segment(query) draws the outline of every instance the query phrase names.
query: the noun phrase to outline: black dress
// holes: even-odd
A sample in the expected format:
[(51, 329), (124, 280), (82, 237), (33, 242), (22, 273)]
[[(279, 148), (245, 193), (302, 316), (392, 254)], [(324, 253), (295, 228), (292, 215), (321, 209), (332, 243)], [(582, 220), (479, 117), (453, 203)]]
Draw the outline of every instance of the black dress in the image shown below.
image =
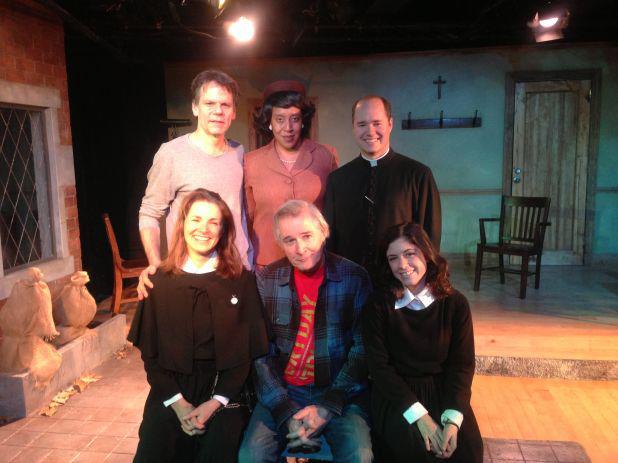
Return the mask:
[[(147, 299), (138, 306), (128, 338), (140, 350), (151, 389), (145, 405), (143, 419), (139, 432), (140, 439), (134, 461), (143, 462), (236, 462), (239, 444), (249, 415), (248, 405), (241, 394), (250, 370), (251, 360), (267, 353), (267, 340), (261, 305), (253, 275), (245, 270), (239, 279), (225, 279), (215, 273), (171, 275), (158, 271), (152, 278), (154, 286)], [(199, 436), (189, 436), (182, 431), (179, 420), (171, 407), (164, 407), (163, 402), (180, 392), (191, 405), (197, 406), (218, 394), (230, 399), (228, 406), (220, 408), (207, 423), (206, 434)]]
[[(416, 311), (405, 308), (394, 310), (394, 297), (377, 293), (372, 296), (364, 308), (362, 318), (363, 337), (372, 384), (372, 415), (375, 433), (385, 455), (384, 461), (395, 462), (442, 462), (481, 463), (483, 458), (483, 445), (477, 423), (470, 405), (471, 387), (475, 364), (474, 342), (471, 316), (467, 300), (460, 292), (455, 293), (441, 300), (437, 300), (424, 310)], [(439, 459), (425, 449), (424, 442), (416, 424), (409, 425), (402, 414), (417, 400), (423, 405), (438, 425), (444, 409), (453, 409), (463, 413), (464, 419), (457, 437), (457, 448), (449, 460)]]

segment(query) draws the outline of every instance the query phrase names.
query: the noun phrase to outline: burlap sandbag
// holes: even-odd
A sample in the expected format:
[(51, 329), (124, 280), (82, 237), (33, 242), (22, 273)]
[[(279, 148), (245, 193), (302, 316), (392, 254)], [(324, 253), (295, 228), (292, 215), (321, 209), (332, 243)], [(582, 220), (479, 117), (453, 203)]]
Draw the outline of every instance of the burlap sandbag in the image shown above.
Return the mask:
[(3, 333), (3, 339), (0, 345), (0, 372), (11, 373), (18, 373), (30, 369), (38, 384), (47, 382), (59, 368), (61, 359), (57, 351), (50, 345), (44, 342), (41, 338), (50, 339), (58, 335), (52, 317), (51, 295), (47, 285), (42, 279), (44, 274), (37, 268), (33, 267), (28, 270), (28, 278), (17, 282), (13, 287), (10, 295), (5, 304), (0, 311), (0, 328)]
[(70, 281), (62, 290), (59, 297), (54, 300), (53, 311), (53, 317), (57, 325), (69, 326), (80, 328), (85, 327), (91, 322), (95, 315), (97, 307), (96, 302), (86, 287), (86, 283), (90, 281), (87, 272), (83, 271), (78, 271), (73, 274)]
[(60, 368), (62, 361), (62, 357), (55, 347), (39, 338), (35, 336), (34, 341), (33, 357), (29, 369), (31, 374), (35, 380), (35, 387), (41, 388), (47, 386), (54, 375)]
[(4, 335), (0, 345), (0, 372), (13, 374), (26, 372), (31, 365), (34, 353), (35, 339), (40, 339), (35, 336)]

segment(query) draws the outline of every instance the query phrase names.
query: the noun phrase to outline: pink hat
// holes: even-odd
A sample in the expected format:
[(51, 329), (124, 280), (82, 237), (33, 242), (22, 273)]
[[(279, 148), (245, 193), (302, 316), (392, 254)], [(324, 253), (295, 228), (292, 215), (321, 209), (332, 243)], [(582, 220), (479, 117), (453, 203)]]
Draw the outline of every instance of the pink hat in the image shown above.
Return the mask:
[(264, 89), (263, 94), (263, 99), (265, 100), (271, 95), (278, 92), (295, 92), (299, 93), (305, 97), (306, 92), (305, 87), (301, 82), (293, 80), (280, 80), (271, 83)]

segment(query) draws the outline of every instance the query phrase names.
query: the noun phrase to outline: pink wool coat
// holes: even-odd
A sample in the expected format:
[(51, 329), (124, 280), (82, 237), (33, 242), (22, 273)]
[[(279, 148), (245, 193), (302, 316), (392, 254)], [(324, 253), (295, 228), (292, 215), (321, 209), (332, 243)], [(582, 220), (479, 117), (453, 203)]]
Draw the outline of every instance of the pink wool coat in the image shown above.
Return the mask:
[(254, 249), (254, 263), (258, 265), (267, 265), (285, 256), (276, 241), (273, 232), (273, 217), (276, 210), (289, 199), (301, 199), (314, 204), (322, 211), (327, 177), (338, 165), (338, 158), (334, 149), (317, 143), (306, 138), (301, 145), (298, 157), (291, 171), (288, 171), (277, 155), (273, 141), (263, 147), (246, 154), (244, 160), (244, 186), (247, 218), (250, 238)]

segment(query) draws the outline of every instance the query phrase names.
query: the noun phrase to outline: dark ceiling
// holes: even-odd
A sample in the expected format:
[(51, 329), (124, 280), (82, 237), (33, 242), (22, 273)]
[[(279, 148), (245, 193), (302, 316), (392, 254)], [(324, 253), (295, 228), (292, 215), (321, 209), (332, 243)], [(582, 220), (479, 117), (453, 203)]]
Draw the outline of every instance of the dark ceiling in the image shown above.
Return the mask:
[[(532, 33), (526, 25), (537, 9), (549, 2), (538, 0), (436, 0), (430, 1), (396, 0), (228, 0), (227, 9), (218, 17), (209, 0), (39, 0), (59, 12), (64, 17), (70, 39), (98, 42), (103, 48), (131, 60), (169, 60), (205, 57), (253, 56), (260, 57), (340, 55), (529, 44), (535, 42)], [(570, 42), (618, 41), (618, 0), (573, 0), (567, 3), (571, 18), (563, 41)], [(253, 43), (242, 46), (233, 44), (227, 37), (223, 25), (225, 21), (241, 12), (257, 19), (257, 35)]]

